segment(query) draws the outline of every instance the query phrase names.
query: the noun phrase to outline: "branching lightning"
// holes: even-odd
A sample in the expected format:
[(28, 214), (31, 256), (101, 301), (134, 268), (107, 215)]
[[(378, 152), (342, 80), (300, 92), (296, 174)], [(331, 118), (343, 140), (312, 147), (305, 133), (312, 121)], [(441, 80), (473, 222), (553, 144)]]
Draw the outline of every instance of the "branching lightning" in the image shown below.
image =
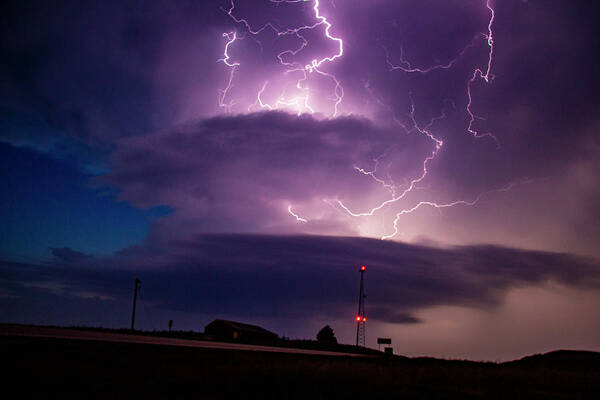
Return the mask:
[[(254, 102), (248, 106), (247, 111), (285, 109), (294, 108), (298, 114), (305, 112), (314, 113), (315, 109), (311, 105), (311, 91), (308, 80), (311, 74), (318, 74), (330, 80), (333, 85), (333, 108), (332, 117), (336, 117), (344, 97), (344, 90), (340, 80), (333, 74), (322, 69), (325, 63), (332, 63), (344, 56), (344, 44), (342, 39), (331, 34), (332, 25), (321, 12), (319, 0), (269, 0), (273, 3), (300, 3), (312, 1), (315, 22), (309, 25), (280, 29), (271, 21), (258, 28), (253, 28), (248, 20), (235, 16), (236, 4), (231, 0), (230, 8), (224, 10), (232, 20), (243, 28), (243, 35), (250, 35), (257, 40), (256, 36), (268, 30), (272, 31), (275, 37), (292, 36), (299, 40), (297, 47), (281, 51), (276, 57), (278, 63), (284, 70), (284, 74), (299, 73), (300, 77), (295, 81), (295, 87), (302, 95), (288, 98), (284, 88), (273, 103), (265, 102), (264, 95), (271, 82), (266, 80), (258, 91)], [(378, 103), (389, 110), (395, 123), (408, 134), (415, 133), (421, 135), (431, 142), (432, 149), (422, 162), (421, 172), (401, 186), (397, 186), (389, 173), (389, 165), (387, 176), (383, 179), (378, 169), (387, 151), (375, 159), (373, 168), (369, 170), (355, 165), (353, 170), (372, 179), (390, 193), (391, 197), (366, 211), (361, 212), (353, 211), (340, 200), (328, 204), (339, 207), (350, 217), (370, 217), (379, 211), (407, 199), (408, 195), (417, 189), (430, 173), (431, 164), (442, 150), (444, 142), (431, 131), (435, 123), (446, 117), (446, 109), (423, 126), (418, 122), (415, 115), (416, 107), (412, 96), (409, 92), (410, 108), (407, 114), (409, 124), (401, 122), (393, 109), (378, 98), (368, 83), (364, 87)], [(390, 71), (399, 71), (409, 74), (429, 74), (437, 71), (452, 69), (480, 39), (484, 38), (489, 48), (485, 67), (475, 68), (466, 81), (466, 113), (468, 117), (467, 132), (475, 138), (489, 137), (499, 145), (498, 139), (491, 132), (481, 133), (475, 127), (475, 121), (484, 119), (475, 114), (472, 109), (473, 103), (472, 85), (479, 80), (487, 84), (493, 79), (492, 70), (494, 50), (493, 24), (496, 16), (492, 4), (492, 0), (482, 0), (490, 14), (487, 31), (478, 34), (452, 59), (445, 63), (426, 67), (416, 67), (404, 58), (403, 49), (401, 48), (398, 65), (392, 62), (390, 52), (383, 46), (386, 62)], [(510, 190), (516, 183), (512, 183), (502, 188), (489, 190), (481, 193), (471, 200), (458, 200), (446, 203), (422, 200), (413, 205), (396, 212), (393, 222), (393, 232), (381, 237), (386, 240), (397, 235), (400, 218), (423, 207), (430, 207), (441, 209), (462, 205), (473, 206), (488, 194)], [(304, 65), (292, 60), (310, 45), (304, 33), (324, 26), (324, 38), (337, 44), (337, 52), (314, 58), (310, 63)], [(226, 41), (221, 61), (231, 70), (226, 87), (219, 92), (219, 106), (229, 113), (235, 102), (226, 100), (235, 82), (235, 74), (241, 63), (232, 61), (230, 50), (240, 38), (237, 31), (222, 33)], [(287, 210), (298, 222), (309, 222), (293, 212), (291, 204)]]
[(227, 33), (223, 33), (223, 37), (228, 38), (224, 49), (223, 58), (218, 61), (220, 61), (230, 68), (230, 72), (227, 86), (220, 91), (218, 98), (219, 106), (226, 109), (229, 113), (232, 105), (233, 105), (233, 101), (228, 104), (224, 102), (226, 96), (233, 85), (233, 80), (236, 69), (240, 64), (236, 62), (230, 62), (229, 47), (236, 41), (237, 37), (236, 32), (229, 32)]
[[(411, 180), (409, 184), (405, 189), (401, 191), (399, 195), (395, 196), (395, 188), (392, 192), (393, 194), (391, 199), (389, 199), (374, 207), (368, 212), (357, 213), (353, 212), (339, 200), (338, 201), (339, 206), (343, 208), (347, 213), (354, 217), (364, 217), (371, 216), (376, 212), (391, 204), (403, 199), (406, 195), (414, 190), (417, 184), (423, 181), (429, 172), (428, 165), (437, 156), (443, 145), (443, 141), (432, 134), (429, 130), (435, 122), (445, 117), (445, 111), (440, 116), (432, 118), (432, 119), (425, 127), (419, 127), (419, 126), (415, 118), (415, 108), (412, 96), (410, 96), (411, 106), (410, 116), (413, 126), (408, 132), (415, 131), (427, 137), (435, 143), (434, 147), (429, 156), (426, 157), (423, 163), (422, 173), (417, 177)], [(362, 172), (366, 175), (369, 175), (377, 181), (381, 181), (371, 174)], [(387, 185), (382, 185), (387, 188)]]
[(447, 63), (434, 65), (427, 68), (414, 67), (410, 62), (404, 59), (403, 48), (400, 48), (400, 64), (394, 64), (390, 59), (390, 54), (388, 50), (385, 46), (381, 45), (386, 55), (386, 62), (390, 70), (400, 70), (409, 73), (420, 73), (425, 74), (442, 69), (450, 69), (458, 62), (460, 58), (464, 56), (468, 50), (474, 46), (477, 39), (481, 37), (485, 38), (488, 36), (484, 34), (477, 34), (469, 44), (454, 58)]
[(499, 148), (499, 141), (496, 136), (491, 133), (479, 133), (473, 126), (476, 120), (484, 119), (474, 114), (471, 108), (473, 101), (471, 88), (473, 83), (480, 79), (488, 83), (494, 78), (491, 73), (494, 51), (493, 26), (495, 18), (495, 12), (491, 4), (492, 0), (485, 0), (486, 6), (490, 13), (490, 17), (487, 29), (487, 33), (481, 33), (475, 36), (471, 42), (454, 58), (445, 64), (438, 64), (425, 68), (415, 67), (408, 61), (404, 59), (403, 52), (403, 48), (400, 49), (400, 64), (393, 64), (390, 60), (390, 54), (386, 47), (382, 46), (386, 55), (386, 62), (390, 70), (400, 70), (407, 73), (418, 73), (425, 74), (443, 69), (451, 69), (458, 61), (470, 48), (474, 46), (476, 40), (482, 37), (486, 40), (489, 50), (486, 67), (484, 69), (478, 68), (474, 69), (472, 74), (467, 83), (467, 94), (468, 102), (466, 107), (466, 111), (469, 117), (469, 122), (467, 130), (473, 137), (478, 138), (488, 137), (495, 141)]
[[(476, 68), (467, 83), (467, 96), (468, 100), (466, 110), (469, 117), (468, 132), (476, 138), (491, 137), (499, 147), (499, 140), (491, 133), (480, 133), (474, 129), (473, 125), (476, 119), (482, 119), (472, 112), (471, 107), (473, 103), (471, 89), (472, 84), (478, 79), (482, 79), (488, 84), (493, 77), (491, 73), (494, 52), (493, 27), (495, 13), (490, 0), (485, 0), (486, 7), (491, 12), (486, 34), (479, 34), (454, 58), (445, 64), (439, 64), (424, 68), (415, 67), (403, 57), (403, 52), (401, 47), (400, 64), (396, 65), (391, 62), (389, 51), (383, 46), (386, 56), (386, 62), (391, 71), (398, 70), (408, 73), (416, 73), (427, 74), (438, 70), (451, 69), (458, 61), (474, 44), (475, 40), (481, 37), (485, 38), (489, 49), (487, 65), (485, 69)], [(384, 201), (367, 212), (352, 212), (340, 199), (336, 203), (352, 217), (370, 217), (376, 212), (402, 199), (416, 188), (417, 184), (423, 181), (428, 175), (428, 164), (436, 158), (443, 146), (443, 141), (432, 134), (429, 129), (436, 121), (445, 117), (445, 113), (438, 117), (434, 117), (427, 125), (421, 128), (415, 118), (415, 106), (411, 95), (411, 102), (410, 119), (412, 123), (412, 128), (408, 128), (405, 124), (400, 123), (389, 106), (385, 106), (392, 112), (393, 119), (407, 132), (416, 131), (432, 140), (434, 144), (434, 148), (424, 160), (421, 175), (411, 180), (408, 186), (397, 195), (395, 186), (389, 184), (375, 175), (379, 159), (375, 160), (375, 167), (373, 171), (367, 171), (361, 168), (355, 167), (357, 171), (372, 178), (392, 193), (392, 198)], [(439, 209), (452, 207), (458, 205), (472, 206), (478, 203), (483, 195), (494, 192), (510, 190), (515, 184), (511, 184), (505, 188), (488, 191), (480, 194), (473, 201), (459, 200), (448, 203), (438, 203), (431, 201), (420, 201), (415, 206), (404, 209), (397, 213), (393, 223), (394, 230), (392, 234), (384, 235), (381, 239), (389, 239), (398, 234), (398, 222), (401, 216), (415, 211), (424, 206), (434, 207)], [(382, 103), (378, 98), (377, 100), (381, 105)]]
[(470, 201), (464, 200), (459, 200), (447, 203), (438, 203), (430, 201), (421, 201), (411, 208), (404, 209), (397, 213), (393, 222), (393, 226), (394, 230), (391, 234), (382, 236), (381, 239), (383, 240), (392, 238), (398, 234), (398, 222), (401, 216), (407, 214), (411, 213), (425, 206), (433, 207), (437, 209), (441, 209), (453, 207), (458, 205), (473, 206), (479, 202), (486, 195), (496, 192), (506, 192), (513, 188), (518, 183), (527, 183), (528, 179), (521, 182), (514, 182), (502, 188), (498, 189), (489, 190), (480, 194)]
[[(265, 90), (267, 83), (258, 91), (256, 103), (250, 105), (249, 109), (259, 105), (264, 109), (272, 110), (282, 108), (296, 107), (299, 115), (305, 110), (314, 114), (314, 109), (310, 104), (310, 88), (305, 85), (310, 73), (315, 73), (330, 79), (334, 86), (333, 92), (334, 100), (332, 117), (338, 116), (339, 108), (344, 96), (344, 91), (340, 80), (334, 75), (321, 69), (324, 63), (330, 63), (343, 56), (343, 40), (332, 35), (330, 31), (332, 26), (325, 16), (321, 14), (319, 0), (269, 0), (273, 3), (299, 3), (313, 1), (313, 9), (316, 22), (311, 25), (307, 25), (281, 30), (270, 22), (257, 29), (253, 29), (250, 23), (245, 18), (239, 18), (234, 15), (235, 1), (231, 0), (231, 5), (228, 10), (224, 10), (236, 24), (242, 25), (247, 33), (255, 37), (266, 30), (271, 30), (277, 36), (294, 36), (300, 40), (300, 44), (297, 48), (284, 50), (277, 55), (278, 63), (285, 68), (284, 74), (289, 74), (295, 72), (300, 72), (301, 76), (296, 82), (295, 86), (299, 91), (304, 92), (304, 96), (297, 96), (287, 100), (284, 89), (274, 104), (269, 104), (263, 101), (261, 97)], [(285, 61), (300, 53), (310, 44), (302, 33), (308, 30), (313, 30), (323, 25), (326, 39), (337, 43), (338, 51), (333, 54), (313, 59), (308, 65), (302, 65), (296, 62)], [(225, 103), (225, 99), (233, 84), (235, 72), (240, 63), (234, 63), (230, 62), (229, 49), (239, 38), (236, 32), (222, 34), (227, 40), (225, 45), (224, 56), (221, 60), (231, 70), (227, 86), (219, 92), (219, 106), (230, 112), (232, 103)]]
[(478, 78), (483, 80), (488, 84), (493, 77), (491, 73), (494, 52), (493, 25), (495, 17), (495, 12), (491, 5), (491, 0), (486, 0), (486, 6), (490, 13), (490, 18), (488, 26), (488, 33), (485, 35), (489, 49), (489, 53), (487, 65), (484, 74), (483, 70), (478, 68), (474, 70), (471, 78), (467, 84), (467, 89), (468, 103), (466, 108), (470, 119), (467, 131), (476, 138), (489, 137), (495, 141), (498, 147), (500, 146), (499, 142), (496, 136), (491, 133), (487, 133), (481, 134), (472, 127), (476, 119), (483, 119), (477, 116), (472, 112), (471, 108), (473, 100), (472, 99), (471, 86)]

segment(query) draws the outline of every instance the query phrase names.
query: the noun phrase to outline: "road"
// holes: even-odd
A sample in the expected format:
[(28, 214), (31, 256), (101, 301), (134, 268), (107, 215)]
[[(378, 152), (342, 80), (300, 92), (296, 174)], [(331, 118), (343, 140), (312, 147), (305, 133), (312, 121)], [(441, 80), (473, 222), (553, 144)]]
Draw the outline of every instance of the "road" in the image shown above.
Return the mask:
[(352, 357), (372, 357), (367, 355), (316, 350), (290, 348), (244, 344), (170, 338), (146, 336), (105, 332), (77, 330), (71, 329), (31, 326), (0, 324), (0, 335), (7, 336), (41, 337), (63, 339), (131, 343), (170, 346), (230, 350), (253, 351), (283, 353), (302, 354), (341, 357), (339, 356)]

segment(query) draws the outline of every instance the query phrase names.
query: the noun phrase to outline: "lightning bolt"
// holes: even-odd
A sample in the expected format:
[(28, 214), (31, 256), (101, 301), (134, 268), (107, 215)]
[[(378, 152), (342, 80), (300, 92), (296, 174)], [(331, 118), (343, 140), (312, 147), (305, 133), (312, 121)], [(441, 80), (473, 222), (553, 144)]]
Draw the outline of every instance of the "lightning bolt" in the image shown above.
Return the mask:
[(223, 54), (223, 58), (217, 61), (222, 62), (230, 68), (230, 72), (228, 81), (227, 86), (223, 89), (219, 91), (218, 102), (219, 106), (225, 109), (229, 113), (233, 102), (226, 104), (224, 101), (229, 91), (233, 86), (233, 81), (235, 72), (240, 63), (230, 61), (229, 48), (237, 39), (237, 35), (236, 32), (228, 32), (221, 35), (227, 39)]
[(369, 176), (375, 181), (385, 188), (389, 190), (392, 196), (392, 197), (396, 197), (395, 196), (396, 187), (393, 180), (389, 174), (389, 171), (387, 174), (387, 179), (391, 182), (387, 184), (387, 181), (378, 177), (376, 174), (379, 166), (380, 160), (385, 157), (389, 149), (381, 155), (373, 160), (374, 163), (374, 167), (372, 171), (368, 171), (364, 169), (357, 166), (353, 166), (355, 170), (364, 175)]
[(408, 61), (404, 59), (403, 52), (403, 47), (400, 48), (400, 64), (394, 64), (390, 59), (390, 54), (388, 50), (384, 45), (380, 45), (386, 53), (386, 60), (389, 70), (400, 70), (409, 73), (418, 73), (425, 74), (442, 69), (450, 69), (465, 55), (467, 51), (475, 45), (476, 40), (482, 37), (486, 38), (485, 34), (480, 33), (476, 35), (468, 45), (454, 58), (445, 64), (439, 64), (426, 68), (415, 67)]
[(460, 205), (471, 206), (475, 205), (486, 195), (497, 192), (506, 192), (510, 190), (515, 186), (520, 183), (522, 184), (531, 182), (527, 179), (526, 179), (521, 182), (513, 182), (502, 188), (489, 190), (478, 195), (472, 201), (460, 200), (448, 203), (440, 203), (429, 201), (421, 201), (411, 208), (404, 209), (397, 213), (393, 222), (393, 226), (394, 230), (391, 234), (382, 236), (381, 239), (383, 240), (392, 238), (398, 234), (398, 221), (402, 215), (409, 214), (425, 206), (434, 207), (432, 208), (441, 209), (448, 208)]
[(293, 206), (289, 205), (287, 211), (288, 209), (289, 214), (291, 214), (294, 218), (295, 216), (296, 221), (306, 223), (308, 222), (308, 220), (303, 218), (299, 217), (299, 215), (298, 215), (292, 211), (292, 207)]
[[(354, 217), (364, 217), (371, 216), (376, 212), (391, 204), (395, 203), (402, 199), (415, 188), (417, 184), (423, 181), (429, 173), (428, 164), (433, 160), (434, 160), (442, 148), (443, 144), (443, 141), (432, 134), (429, 130), (434, 123), (439, 120), (445, 118), (445, 111), (439, 116), (432, 118), (430, 122), (424, 127), (420, 127), (415, 118), (415, 107), (412, 95), (409, 95), (411, 103), (410, 118), (413, 124), (412, 128), (407, 131), (408, 133), (415, 131), (425, 136), (434, 142), (434, 147), (429, 156), (427, 156), (423, 162), (422, 173), (418, 176), (410, 181), (409, 185), (397, 196), (393, 195), (391, 199), (389, 199), (374, 207), (369, 212), (356, 213), (350, 210), (341, 200), (337, 200), (338, 205), (350, 215)], [(372, 176), (372, 174), (362, 172), (363, 174)]]
[[(306, 84), (310, 73), (315, 73), (330, 79), (334, 87), (333, 92), (333, 109), (332, 118), (339, 114), (339, 107), (343, 100), (344, 92), (341, 82), (336, 76), (322, 69), (323, 63), (330, 63), (343, 56), (343, 40), (332, 35), (331, 31), (332, 25), (320, 11), (320, 0), (269, 0), (273, 3), (299, 3), (312, 1), (315, 23), (311, 25), (306, 25), (282, 30), (277, 28), (273, 23), (268, 22), (256, 30), (246, 19), (237, 17), (233, 14), (236, 7), (234, 0), (231, 0), (231, 4), (229, 9), (224, 10), (235, 23), (243, 25), (247, 33), (255, 37), (266, 30), (270, 30), (277, 36), (294, 36), (300, 40), (300, 45), (295, 49), (284, 50), (276, 56), (280, 65), (285, 68), (284, 73), (301, 72), (301, 76), (296, 82), (295, 87), (305, 95), (295, 97), (290, 100), (285, 100), (285, 89), (274, 104), (268, 104), (262, 100), (261, 96), (264, 92), (266, 85), (261, 88), (257, 95), (257, 101), (249, 106), (249, 109), (258, 106), (271, 110), (282, 108), (297, 107), (300, 115), (305, 109), (310, 113), (315, 113), (314, 109), (310, 104), (310, 89)], [(286, 61), (286, 58), (293, 58), (310, 44), (302, 32), (309, 30), (313, 30), (323, 25), (325, 38), (338, 44), (336, 53), (313, 59), (309, 64), (301, 65), (299, 63)], [(234, 77), (236, 70), (241, 64), (230, 62), (229, 49), (238, 39), (236, 31), (222, 34), (226, 39), (223, 59), (219, 60), (231, 69), (227, 86), (219, 91), (219, 106), (227, 112), (231, 111), (232, 103), (226, 104), (224, 100), (233, 85)]]
[[(485, 4), (490, 13), (490, 17), (487, 27), (487, 33), (478, 34), (457, 56), (445, 64), (439, 64), (424, 68), (415, 67), (404, 59), (401, 47), (400, 64), (396, 65), (391, 62), (389, 51), (382, 46), (386, 54), (386, 63), (391, 71), (398, 70), (408, 73), (417, 73), (426, 74), (439, 70), (452, 68), (458, 61), (475, 43), (477, 39), (483, 37), (486, 41), (489, 48), (487, 64), (485, 68), (476, 68), (467, 82), (467, 96), (468, 100), (466, 110), (469, 117), (468, 132), (476, 138), (490, 137), (499, 147), (499, 142), (496, 136), (489, 132), (483, 134), (474, 129), (473, 125), (476, 119), (483, 119), (474, 114), (471, 109), (473, 101), (471, 86), (478, 78), (488, 83), (494, 78), (491, 73), (494, 51), (493, 28), (495, 13), (490, 0), (485, 0)], [(392, 198), (385, 201), (365, 212), (352, 212), (341, 200), (337, 200), (337, 204), (352, 217), (368, 217), (380, 210), (404, 198), (416, 188), (417, 184), (423, 181), (429, 173), (428, 164), (434, 160), (441, 150), (444, 142), (432, 134), (429, 130), (434, 123), (446, 116), (444, 111), (440, 116), (432, 118), (426, 126), (420, 127), (415, 118), (415, 106), (411, 95), (410, 98), (411, 102), (410, 119), (413, 127), (409, 128), (398, 120), (393, 110), (375, 97), (378, 102), (390, 110), (394, 121), (408, 133), (415, 131), (429, 138), (434, 144), (433, 150), (423, 161), (422, 173), (411, 181), (407, 187), (396, 196), (395, 191), (386, 181), (379, 178), (375, 175), (378, 163), (377, 159), (374, 171), (367, 171), (361, 168), (355, 167), (357, 171), (372, 178), (392, 193)], [(462, 200), (442, 204), (430, 201), (420, 201), (413, 207), (404, 209), (397, 213), (393, 223), (394, 230), (392, 234), (382, 236), (382, 239), (389, 239), (398, 234), (398, 222), (401, 216), (415, 211), (424, 206), (428, 206), (440, 209), (453, 207), (458, 205), (473, 206), (485, 195), (490, 193), (509, 190), (516, 184), (512, 183), (504, 188), (491, 190), (480, 194), (472, 201)]]
[[(230, 7), (224, 10), (234, 23), (241, 26), (242, 36), (236, 31), (222, 33), (225, 40), (223, 56), (220, 60), (230, 71), (226, 87), (219, 91), (218, 101), (220, 107), (229, 113), (235, 104), (234, 100), (227, 101), (229, 94), (235, 83), (235, 75), (242, 63), (231, 60), (230, 51), (237, 41), (248, 35), (256, 40), (262, 48), (257, 35), (270, 30), (275, 37), (291, 36), (298, 40), (298, 45), (293, 48), (282, 50), (276, 57), (276, 62), (282, 67), (284, 75), (299, 74), (294, 86), (302, 95), (289, 98), (284, 87), (274, 102), (268, 103), (264, 98), (266, 89), (272, 83), (268, 80), (258, 89), (255, 101), (247, 107), (247, 111), (259, 110), (296, 109), (298, 114), (305, 112), (316, 113), (311, 101), (310, 75), (319, 75), (331, 81), (333, 86), (332, 100), (333, 108), (332, 117), (339, 116), (339, 109), (344, 97), (344, 91), (341, 80), (323, 68), (326, 64), (330, 64), (344, 56), (344, 41), (331, 33), (332, 25), (320, 11), (320, 0), (269, 0), (273, 3), (301, 3), (312, 2), (312, 9), (315, 22), (311, 24), (282, 29), (271, 21), (257, 28), (253, 27), (247, 19), (236, 16), (236, 3), (231, 0)], [(388, 150), (373, 160), (374, 166), (370, 169), (355, 165), (354, 170), (374, 181), (391, 194), (390, 198), (362, 212), (353, 211), (340, 200), (324, 200), (333, 207), (338, 207), (351, 217), (370, 217), (379, 211), (406, 199), (408, 194), (416, 190), (428, 177), (432, 163), (443, 150), (444, 141), (433, 133), (432, 129), (435, 123), (447, 117), (445, 104), (440, 115), (433, 117), (424, 126), (419, 123), (415, 115), (416, 108), (413, 96), (409, 92), (410, 106), (406, 116), (409, 122), (405, 123), (400, 120), (392, 107), (379, 99), (367, 82), (364, 87), (379, 105), (388, 109), (394, 122), (407, 134), (419, 134), (431, 142), (431, 150), (423, 160), (420, 172), (403, 185), (397, 186), (389, 173), (391, 163), (387, 168), (387, 176), (383, 179), (379, 170), (381, 160), (387, 156)], [(466, 113), (469, 121), (465, 131), (477, 139), (487, 137), (499, 144), (497, 137), (490, 132), (482, 133), (475, 128), (476, 121), (484, 119), (473, 112), (473, 100), (472, 87), (478, 80), (488, 85), (493, 78), (492, 69), (494, 53), (494, 40), (493, 27), (496, 15), (491, 0), (482, 0), (490, 15), (486, 32), (479, 33), (452, 59), (446, 62), (426, 67), (415, 66), (405, 59), (403, 48), (400, 49), (399, 64), (393, 64), (390, 52), (382, 45), (385, 55), (385, 61), (390, 71), (399, 71), (409, 74), (428, 74), (451, 69), (483, 38), (488, 46), (487, 61), (485, 66), (474, 69), (466, 81)], [(414, 212), (423, 207), (432, 207), (440, 210), (457, 206), (474, 206), (484, 197), (492, 193), (508, 191), (517, 183), (512, 183), (504, 187), (483, 192), (470, 200), (456, 200), (452, 202), (443, 203), (427, 200), (421, 200), (411, 207), (403, 208), (395, 214), (392, 233), (382, 236), (381, 239), (390, 239), (398, 234), (398, 225), (402, 216)], [(337, 44), (337, 51), (313, 59), (304, 66), (293, 59), (310, 45), (305, 33), (320, 27), (324, 30), (324, 38)], [(292, 211), (292, 206), (288, 205), (287, 212), (299, 222), (309, 222)]]
[(485, 35), (489, 49), (487, 66), (485, 72), (481, 69), (475, 69), (467, 84), (467, 93), (468, 101), (466, 109), (470, 119), (467, 131), (476, 138), (489, 137), (496, 142), (497, 147), (500, 147), (500, 143), (496, 136), (489, 132), (487, 133), (481, 134), (472, 127), (476, 119), (483, 119), (477, 116), (472, 112), (471, 107), (473, 102), (471, 90), (471, 86), (478, 78), (483, 80), (488, 84), (493, 77), (491, 73), (494, 51), (494, 46), (493, 31), (492, 29), (495, 17), (495, 12), (491, 5), (491, 0), (486, 0), (486, 6), (490, 13), (490, 17), (488, 25), (488, 33)]
[(472, 91), (472, 86), (479, 78), (487, 83), (494, 77), (491, 73), (494, 52), (493, 26), (495, 18), (495, 11), (492, 6), (492, 0), (485, 0), (486, 7), (490, 13), (490, 18), (487, 27), (487, 33), (479, 33), (473, 39), (457, 56), (445, 64), (439, 64), (424, 68), (416, 67), (403, 58), (403, 48), (400, 49), (400, 64), (393, 64), (390, 60), (390, 54), (387, 48), (382, 45), (386, 55), (386, 62), (390, 70), (399, 70), (408, 73), (416, 73), (427, 74), (437, 70), (450, 69), (456, 64), (475, 43), (480, 38), (484, 38), (489, 48), (486, 67), (484, 69), (476, 68), (467, 82), (467, 101), (466, 111), (469, 117), (467, 132), (476, 138), (481, 138), (488, 137), (495, 141), (497, 147), (501, 147), (498, 138), (490, 132), (484, 133), (478, 132), (473, 126), (476, 120), (483, 120), (483, 118), (475, 115), (472, 109), (473, 100)]
[(262, 87), (257, 94), (257, 98), (255, 102), (252, 104), (248, 106), (248, 112), (251, 112), (252, 108), (258, 106), (262, 109), (274, 110), (272, 109), (274, 108), (267, 104), (262, 102), (261, 96), (264, 92), (269, 82), (267, 80), (263, 85)]

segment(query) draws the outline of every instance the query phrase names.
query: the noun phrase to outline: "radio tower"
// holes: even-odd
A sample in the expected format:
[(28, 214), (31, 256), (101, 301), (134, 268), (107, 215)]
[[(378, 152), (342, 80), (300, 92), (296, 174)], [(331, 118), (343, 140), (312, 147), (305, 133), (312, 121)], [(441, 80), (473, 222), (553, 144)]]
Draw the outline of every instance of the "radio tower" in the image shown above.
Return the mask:
[(364, 306), (364, 300), (366, 296), (364, 292), (364, 272), (366, 271), (366, 267), (363, 265), (360, 269), (360, 292), (359, 297), (358, 312), (356, 318), (357, 324), (356, 345), (359, 346), (365, 347), (365, 327), (367, 318), (366, 318)]

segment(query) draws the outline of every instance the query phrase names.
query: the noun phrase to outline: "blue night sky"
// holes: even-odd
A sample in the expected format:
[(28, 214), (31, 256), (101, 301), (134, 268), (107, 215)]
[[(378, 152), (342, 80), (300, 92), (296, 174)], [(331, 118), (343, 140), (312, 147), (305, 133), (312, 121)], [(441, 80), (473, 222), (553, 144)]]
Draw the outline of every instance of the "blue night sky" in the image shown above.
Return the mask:
[(155, 218), (168, 213), (159, 207), (146, 210), (134, 207), (124, 202), (116, 200), (114, 190), (91, 185), (93, 176), (85, 172), (85, 168), (72, 158), (59, 159), (51, 153), (43, 153), (24, 147), (16, 147), (6, 143), (0, 143), (0, 178), (3, 183), (3, 189), (0, 193), (0, 219), (2, 223), (0, 234), (0, 257), (20, 261), (42, 261), (50, 256), (49, 247), (69, 247), (94, 255), (108, 255), (123, 248), (142, 242), (148, 233), (150, 223)]

